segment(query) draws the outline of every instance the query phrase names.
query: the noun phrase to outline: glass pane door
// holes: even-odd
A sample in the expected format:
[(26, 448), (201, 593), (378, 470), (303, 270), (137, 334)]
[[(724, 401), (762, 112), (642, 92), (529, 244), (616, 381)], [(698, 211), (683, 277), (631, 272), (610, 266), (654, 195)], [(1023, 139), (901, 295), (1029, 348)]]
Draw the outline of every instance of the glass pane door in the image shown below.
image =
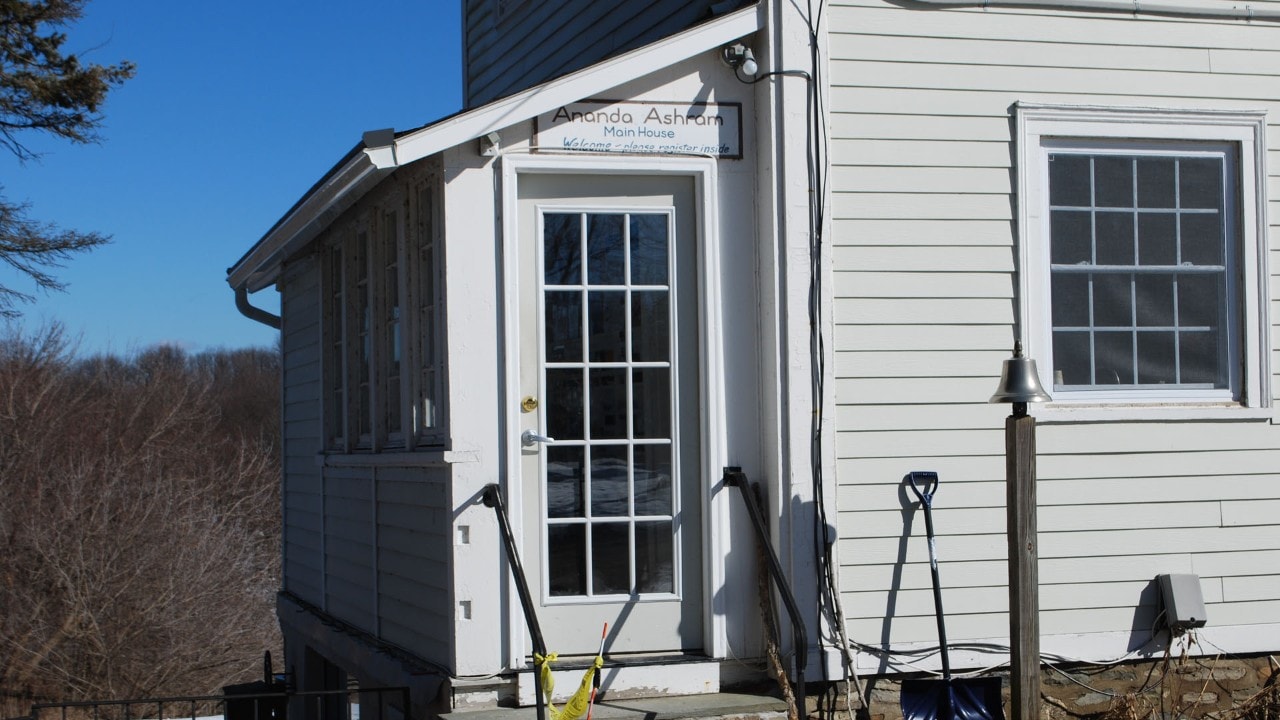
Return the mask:
[(541, 345), (546, 434), (555, 439), (546, 445), (544, 587), (552, 599), (669, 596), (679, 593), (676, 556), (679, 478), (673, 458), (678, 456), (673, 372), (675, 299), (672, 282), (671, 212), (546, 212), (542, 214)]

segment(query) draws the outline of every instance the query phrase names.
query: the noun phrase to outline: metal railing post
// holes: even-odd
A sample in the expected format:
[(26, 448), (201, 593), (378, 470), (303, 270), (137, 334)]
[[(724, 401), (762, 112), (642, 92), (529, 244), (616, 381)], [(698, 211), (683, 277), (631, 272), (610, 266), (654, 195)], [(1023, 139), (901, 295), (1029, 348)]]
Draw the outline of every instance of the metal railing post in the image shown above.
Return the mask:
[(772, 582), (787, 609), (791, 622), (795, 655), (795, 678), (792, 682), (797, 702), (798, 717), (803, 719), (807, 715), (805, 678), (808, 655), (807, 634), (797, 602), (788, 584), (780, 562), (770, 542), (768, 525), (755, 498), (754, 485), (738, 467), (725, 467), (722, 480), (726, 486), (737, 486), (740, 491), (759, 542), (764, 552)]
[[(546, 645), (535, 613), (532, 599), (500, 490), (496, 483), (484, 486), (482, 498), (485, 505), (495, 510), (512, 574), (515, 582), (527, 626), (531, 635), (534, 653), (543, 658), (547, 655)], [(536, 711), (538, 720), (546, 720), (545, 700), (541, 686), (541, 666), (535, 661), (534, 666), (534, 680)]]

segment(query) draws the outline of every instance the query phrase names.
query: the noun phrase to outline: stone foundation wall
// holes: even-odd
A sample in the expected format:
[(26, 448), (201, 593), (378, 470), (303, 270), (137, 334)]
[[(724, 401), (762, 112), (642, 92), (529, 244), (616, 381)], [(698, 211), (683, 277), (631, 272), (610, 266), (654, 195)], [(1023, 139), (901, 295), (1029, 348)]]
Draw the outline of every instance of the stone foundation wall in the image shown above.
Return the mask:
[[(1243, 657), (1239, 656), (1169, 657), (1152, 661), (1130, 662), (1109, 666), (1085, 665), (1042, 667), (1042, 718), (1049, 720), (1072, 720), (1082, 718), (1098, 720), (1144, 720), (1148, 718), (1208, 718), (1212, 720), (1271, 720), (1280, 716), (1280, 653), (1274, 659), (1267, 655)], [(868, 692), (870, 720), (893, 720), (902, 717), (899, 694), (902, 679), (895, 677), (862, 678)], [(844, 688), (835, 686), (824, 693), (814, 693), (816, 715), (829, 715), (828, 710), (844, 713)], [(1006, 718), (1009, 711), (1009, 673), (994, 673), (1002, 678)]]

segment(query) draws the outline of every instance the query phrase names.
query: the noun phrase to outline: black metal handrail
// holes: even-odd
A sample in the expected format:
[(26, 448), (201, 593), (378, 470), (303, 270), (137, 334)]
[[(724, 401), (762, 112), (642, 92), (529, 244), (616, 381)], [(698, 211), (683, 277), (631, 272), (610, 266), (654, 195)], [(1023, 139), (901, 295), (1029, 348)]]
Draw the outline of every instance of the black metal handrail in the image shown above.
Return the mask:
[(739, 467), (725, 467), (722, 480), (726, 486), (735, 486), (739, 488), (766, 559), (772, 582), (787, 609), (791, 622), (795, 655), (795, 677), (792, 681), (793, 691), (796, 697), (798, 718), (806, 717), (806, 701), (805, 678), (808, 657), (807, 634), (798, 604), (788, 584), (780, 562), (769, 540), (769, 529), (755, 496), (753, 485)]
[[(483, 489), (482, 500), (485, 505), (495, 510), (512, 574), (515, 582), (527, 626), (530, 633), (535, 654), (543, 658), (548, 655), (544, 639), (534, 608), (533, 602), (499, 486), (495, 484), (488, 484)], [(541, 686), (541, 668), (535, 662), (534, 673), (535, 701), (538, 720), (546, 720), (545, 700)]]

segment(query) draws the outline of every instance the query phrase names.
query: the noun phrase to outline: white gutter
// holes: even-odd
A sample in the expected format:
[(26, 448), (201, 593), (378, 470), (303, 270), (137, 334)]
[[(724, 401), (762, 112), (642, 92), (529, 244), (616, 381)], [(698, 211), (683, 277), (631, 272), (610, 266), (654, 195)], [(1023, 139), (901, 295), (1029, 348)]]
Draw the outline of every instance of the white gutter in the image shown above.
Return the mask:
[(230, 286), (254, 292), (274, 283), (279, 274), (281, 261), (313, 239), (319, 232), (396, 168), (555, 109), (561, 105), (593, 96), (634, 78), (638, 78), (750, 34), (762, 27), (761, 14), (764, 2), (726, 14), (665, 39), (596, 64), (544, 84), (454, 116), (395, 139), (390, 130), (365, 133), (364, 145), (330, 174), (329, 178), (307, 193), (242, 259), (227, 271)]
[(919, 4), (948, 7), (1031, 7), (1061, 10), (1095, 10), (1138, 14), (1203, 17), (1223, 19), (1280, 21), (1280, 9), (1269, 7), (1256, 8), (1249, 4), (1224, 7), (1155, 2), (1141, 2), (1137, 0), (913, 0)]
[(328, 177), (311, 190), (242, 258), (228, 270), (228, 283), (235, 289), (245, 288), (250, 292), (256, 292), (273, 283), (278, 276), (281, 262), (311, 239), (396, 167), (394, 160), (393, 130), (365, 132), (361, 148), (350, 153), (348, 158), (330, 173)]

